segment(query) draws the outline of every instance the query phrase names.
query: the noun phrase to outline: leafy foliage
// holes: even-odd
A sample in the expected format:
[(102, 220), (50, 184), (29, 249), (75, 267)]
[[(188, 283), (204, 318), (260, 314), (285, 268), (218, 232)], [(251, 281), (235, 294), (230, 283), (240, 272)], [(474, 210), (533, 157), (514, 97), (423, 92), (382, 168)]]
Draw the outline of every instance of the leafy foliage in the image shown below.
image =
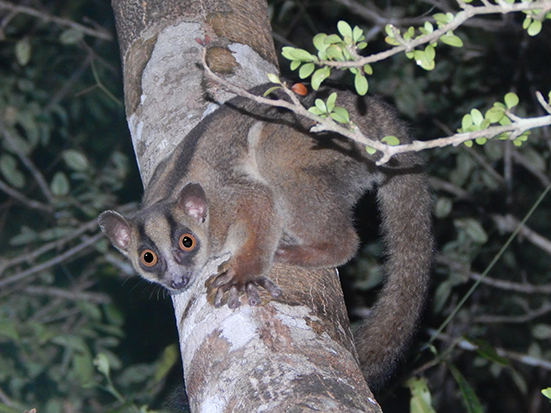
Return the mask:
[[(99, 238), (94, 217), (103, 209), (138, 200), (140, 196), (123, 110), (119, 61), (109, 1), (29, 2), (40, 12), (78, 22), (90, 22), (98, 35), (21, 13), (12, 14), (0, 9), (0, 242), (3, 247), (0, 262), (0, 409), (19, 412), (36, 407), (39, 412), (148, 411), (159, 396), (176, 359), (170, 309), (143, 296), (143, 286), (118, 276), (129, 267)], [(435, 197), (435, 225), (438, 241), (432, 293), (415, 351), (395, 383), (408, 382), (408, 391), (396, 385), (393, 397), (380, 396), (386, 412), (405, 411), (413, 404), (437, 411), (522, 411), (543, 412), (548, 410), (551, 309), (549, 277), (551, 225), (549, 194), (538, 200), (551, 183), (550, 128), (533, 129), (529, 139), (477, 141), (477, 145), (442, 148), (425, 153)], [(365, 92), (381, 94), (392, 101), (420, 139), (431, 140), (457, 131), (479, 130), (493, 124), (546, 114), (533, 92), (551, 90), (547, 59), (551, 53), (549, 1), (516, 1), (482, 2), (492, 6), (527, 7), (534, 3), (541, 7), (512, 14), (477, 15), (452, 27), (469, 7), (483, 7), (480, 3), (441, 2), (434, 6), (421, 2), (308, 2), (294, 0), (270, 3), (277, 39), (284, 39), (284, 55), (293, 62), (286, 75), (309, 79), (315, 87), (330, 78)], [(357, 258), (342, 273), (353, 319), (363, 316), (382, 277), (375, 208), (368, 199), (359, 209), (358, 223), (366, 240)], [(315, 104), (318, 115), (348, 122), (331, 100)], [(364, 56), (388, 51), (390, 46), (404, 49), (381, 60), (364, 63)], [(159, 331), (166, 319), (166, 339), (149, 343), (147, 331)], [(392, 400), (403, 400), (402, 405), (391, 407)], [(410, 380), (413, 370), (422, 379)]]
[[(135, 173), (130, 160), (130, 147), (122, 104), (121, 78), (112, 20), (107, 13), (109, 3), (90, 4), (86, 2), (53, 2), (38, 9), (45, 16), (59, 16), (64, 9), (76, 21), (100, 19), (106, 26), (97, 33), (112, 40), (108, 40), (22, 13), (0, 12), (2, 23), (0, 47), (0, 206), (0, 324), (0, 411), (21, 411), (36, 408), (38, 412), (99, 411), (147, 411), (140, 406), (152, 403), (166, 379), (166, 364), (175, 365), (177, 358), (161, 359), (162, 349), (158, 350), (159, 361), (124, 354), (127, 349), (125, 327), (129, 312), (112, 287), (123, 283), (113, 270), (106, 271), (107, 245), (97, 233), (96, 216), (106, 206), (114, 204)], [(100, 356), (110, 367), (109, 385), (118, 391), (118, 398), (105, 391), (105, 372), (94, 365)], [(136, 184), (131, 200), (138, 200), (139, 189)], [(176, 352), (173, 344), (167, 351)]]

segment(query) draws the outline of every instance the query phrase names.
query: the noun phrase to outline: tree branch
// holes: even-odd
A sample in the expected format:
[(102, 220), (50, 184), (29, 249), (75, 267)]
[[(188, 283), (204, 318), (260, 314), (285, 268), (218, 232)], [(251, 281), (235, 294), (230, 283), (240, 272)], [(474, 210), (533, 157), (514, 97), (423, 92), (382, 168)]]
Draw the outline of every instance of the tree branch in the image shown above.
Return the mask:
[(281, 83), (281, 88), (289, 97), (291, 102), (281, 99), (270, 99), (252, 94), (246, 90), (229, 82), (212, 72), (205, 61), (206, 49), (202, 50), (202, 61), (206, 76), (222, 85), (238, 95), (265, 104), (288, 109), (317, 123), (310, 131), (315, 132), (329, 131), (340, 134), (360, 144), (376, 149), (382, 153), (382, 157), (375, 163), (379, 166), (385, 164), (394, 156), (401, 153), (414, 152), (440, 147), (457, 146), (462, 143), (484, 137), (490, 139), (505, 133), (511, 133), (511, 140), (531, 129), (551, 125), (551, 115), (531, 118), (521, 118), (517, 117), (508, 125), (494, 126), (481, 130), (469, 132), (458, 133), (448, 137), (439, 138), (429, 141), (420, 141), (416, 140), (411, 143), (392, 146), (371, 139), (362, 134), (357, 128), (349, 129), (338, 124), (330, 118), (323, 118), (312, 113), (302, 106), (292, 91)]
[(458, 28), (471, 18), (478, 15), (497, 14), (508, 14), (508, 13), (534, 10), (538, 10), (545, 13), (551, 9), (551, 0), (541, 0), (529, 3), (517, 3), (511, 4), (503, 2), (497, 5), (487, 3), (482, 6), (474, 6), (461, 2), (460, 5), (463, 10), (456, 14), (452, 20), (440, 28), (428, 34), (407, 41), (397, 36), (397, 39), (401, 44), (388, 50), (364, 57), (355, 61), (331, 61), (321, 60), (314, 63), (319, 65), (326, 66), (342, 69), (354, 67), (360, 67), (387, 59), (402, 52), (409, 52), (419, 46), (437, 41), (443, 35)]
[(494, 315), (485, 315), (479, 316), (474, 318), (473, 322), (478, 323), (487, 323), (491, 324), (496, 323), (526, 323), (534, 319), (544, 315), (551, 312), (551, 303), (545, 303), (538, 308), (539, 309), (529, 311), (525, 314), (518, 316)]
[(49, 213), (53, 212), (53, 208), (49, 205), (30, 199), (2, 181), (0, 179), (0, 190), (4, 192), (11, 197), (17, 201), (18, 201), (29, 208), (33, 209), (37, 209)]
[(89, 301), (98, 304), (107, 304), (111, 302), (111, 298), (106, 294), (63, 289), (52, 287), (28, 286), (22, 290), (29, 295), (43, 295), (52, 297), (61, 298), (64, 300), (75, 301)]
[[(551, 362), (520, 353), (514, 352), (501, 348), (494, 348), (495, 352), (501, 357), (516, 361), (529, 366), (542, 368), (551, 371)], [(453, 341), (459, 348), (470, 351), (476, 351), (479, 347), (466, 339), (454, 338), (444, 333), (441, 333), (435, 336), (439, 340), (449, 342)], [(435, 330), (429, 329), (428, 333), (433, 337), (436, 332)], [(418, 374), (420, 373), (419, 369), (413, 374)]]
[(35, 266), (6, 278), (0, 280), (0, 288), (2, 288), (9, 284), (16, 282), (36, 273), (47, 269), (53, 266), (66, 261), (95, 243), (104, 236), (101, 232), (91, 237), (86, 239), (76, 246), (53, 258)]
[(492, 287), (505, 291), (511, 291), (526, 294), (551, 294), (551, 284), (537, 285), (526, 283), (518, 283), (486, 277), (484, 277), (479, 273), (471, 271), (464, 265), (456, 262), (445, 256), (440, 254), (434, 259), (438, 263), (443, 264), (448, 266), (454, 270), (465, 275), (473, 280)]
[(519, 235), (521, 235), (551, 256), (551, 240), (544, 237), (534, 231), (527, 226), (522, 224), (516, 218), (509, 214), (504, 216), (500, 215), (495, 215), (492, 217), (500, 229), (507, 232), (513, 232), (519, 226)]

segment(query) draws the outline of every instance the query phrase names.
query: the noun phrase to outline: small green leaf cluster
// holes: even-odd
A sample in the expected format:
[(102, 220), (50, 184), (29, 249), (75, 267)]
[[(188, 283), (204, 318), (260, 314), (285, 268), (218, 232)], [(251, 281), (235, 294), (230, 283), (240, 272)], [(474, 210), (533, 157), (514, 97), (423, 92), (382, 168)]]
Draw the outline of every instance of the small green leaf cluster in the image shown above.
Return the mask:
[[(542, 26), (543, 21), (547, 19), (551, 19), (551, 11), (544, 13), (539, 9), (532, 10), (526, 10), (522, 12), (527, 15), (526, 16), (523, 22), (523, 27), (527, 32), (529, 36), (535, 36), (541, 32)], [(534, 0), (522, 0), (522, 3), (532, 3)], [(515, 0), (504, 0), (510, 4), (514, 4)]]
[[(299, 69), (298, 75), (302, 80), (311, 77), (311, 83), (314, 90), (318, 89), (323, 81), (329, 77), (331, 73), (331, 67), (324, 65), (323, 61), (333, 61), (340, 62), (355, 61), (359, 59), (358, 50), (364, 49), (367, 45), (363, 31), (357, 25), (353, 28), (347, 23), (343, 21), (339, 21), (337, 25), (340, 36), (336, 34), (328, 35), (324, 33), (317, 34), (313, 39), (313, 44), (317, 51), (317, 56), (310, 53), (303, 49), (291, 47), (284, 47), (282, 50), (282, 56), (291, 61), (290, 68), (293, 70)], [(368, 87), (368, 82), (366, 76), (372, 74), (372, 70), (371, 66), (367, 64), (360, 68), (349, 68), (350, 72), (354, 75), (356, 92), (362, 96), (367, 93)]]
[(337, 93), (333, 92), (327, 99), (325, 102), (319, 98), (315, 100), (315, 106), (308, 109), (311, 113), (325, 118), (328, 117), (340, 123), (347, 124), (349, 123), (349, 115), (346, 109), (342, 107), (335, 106), (336, 99), (337, 97)]
[[(432, 70), (435, 66), (435, 50), (438, 41), (453, 47), (463, 47), (463, 41), (450, 30), (446, 32), (436, 40), (430, 43), (422, 50), (412, 50), (406, 52), (406, 56), (410, 59), (414, 59), (417, 65), (426, 70)], [(387, 34), (385, 41), (394, 46), (406, 45), (412, 40), (430, 35), (435, 31), (433, 24), (427, 20), (419, 30), (420, 34), (415, 36), (416, 32), (414, 27), (410, 27), (402, 34), (394, 25), (388, 25), (384, 28)], [(438, 29), (442, 29), (446, 25), (452, 21), (455, 17), (452, 13), (438, 13), (433, 16), (436, 22)]]
[[(505, 94), (504, 103), (497, 102), (483, 115), (477, 108), (473, 109), (463, 117), (461, 127), (457, 132), (472, 132), (486, 129), (492, 125), (507, 125), (511, 124), (511, 120), (507, 115), (509, 110), (518, 105), (519, 101), (518, 96), (514, 93)], [(523, 142), (527, 140), (529, 132), (527, 131), (522, 134), (513, 140), (514, 146), (521, 146)], [(488, 139), (484, 137), (475, 138), (475, 142), (480, 145), (484, 145)], [(504, 133), (497, 136), (501, 140), (509, 139), (510, 133)], [(463, 143), (468, 147), (472, 147), (474, 141), (470, 140)]]

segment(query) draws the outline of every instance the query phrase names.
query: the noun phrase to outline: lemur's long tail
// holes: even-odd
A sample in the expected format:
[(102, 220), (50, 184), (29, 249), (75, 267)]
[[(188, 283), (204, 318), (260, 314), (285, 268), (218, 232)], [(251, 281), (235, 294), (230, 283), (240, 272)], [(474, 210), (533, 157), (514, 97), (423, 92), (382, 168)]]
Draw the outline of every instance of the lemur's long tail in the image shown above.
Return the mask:
[[(382, 183), (378, 190), (378, 202), (382, 217), (383, 234), (387, 259), (385, 266), (385, 283), (370, 316), (364, 321), (355, 334), (356, 346), (364, 374), (372, 390), (379, 388), (389, 377), (416, 330), (428, 288), (433, 250), (433, 240), (431, 220), (431, 198), (426, 177), (422, 172), (402, 174), (398, 168), (395, 174), (391, 171), (386, 182)], [(413, 154), (406, 162), (413, 160), (417, 157)]]

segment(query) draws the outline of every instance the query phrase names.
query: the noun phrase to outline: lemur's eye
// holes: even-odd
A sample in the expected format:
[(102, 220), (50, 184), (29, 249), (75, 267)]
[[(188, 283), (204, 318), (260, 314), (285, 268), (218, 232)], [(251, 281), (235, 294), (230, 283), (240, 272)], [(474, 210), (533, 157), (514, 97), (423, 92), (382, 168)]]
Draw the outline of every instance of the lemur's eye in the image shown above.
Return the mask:
[(140, 257), (141, 262), (144, 266), (149, 267), (150, 267), (154, 266), (157, 262), (158, 261), (157, 256), (153, 251), (149, 249), (146, 249), (141, 252)]
[(196, 242), (195, 237), (191, 234), (187, 233), (183, 233), (179, 238), (179, 248), (183, 251), (190, 251), (194, 249), (196, 244)]

